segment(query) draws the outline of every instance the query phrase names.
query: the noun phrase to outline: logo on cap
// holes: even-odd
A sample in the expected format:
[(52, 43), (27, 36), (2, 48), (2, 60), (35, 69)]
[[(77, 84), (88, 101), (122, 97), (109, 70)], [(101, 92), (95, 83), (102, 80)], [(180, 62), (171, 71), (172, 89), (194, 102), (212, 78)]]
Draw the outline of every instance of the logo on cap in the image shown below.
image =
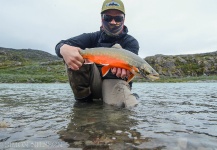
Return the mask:
[(116, 2), (114, 2), (114, 0), (111, 2), (106, 4), (106, 6), (120, 6), (120, 4)]

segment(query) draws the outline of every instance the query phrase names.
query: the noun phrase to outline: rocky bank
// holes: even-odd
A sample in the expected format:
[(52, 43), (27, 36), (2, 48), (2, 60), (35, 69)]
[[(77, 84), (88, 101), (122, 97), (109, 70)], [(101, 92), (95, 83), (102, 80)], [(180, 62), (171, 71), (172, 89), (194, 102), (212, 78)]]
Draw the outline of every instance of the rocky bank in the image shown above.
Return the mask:
[(146, 57), (145, 59), (161, 76), (174, 77), (181, 77), (192, 76), (211, 75), (217, 75), (217, 51), (214, 52), (197, 54), (181, 55), (158, 55)]

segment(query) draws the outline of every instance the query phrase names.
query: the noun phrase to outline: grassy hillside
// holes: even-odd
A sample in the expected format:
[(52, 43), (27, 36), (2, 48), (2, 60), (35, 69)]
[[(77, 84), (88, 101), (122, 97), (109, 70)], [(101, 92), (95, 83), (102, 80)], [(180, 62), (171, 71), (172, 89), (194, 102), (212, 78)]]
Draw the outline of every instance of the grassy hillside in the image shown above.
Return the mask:
[(5, 48), (0, 48), (0, 82), (3, 83), (7, 82), (8, 83), (16, 83), (27, 82), (34, 83), (47, 82), (45, 83), (52, 82), (67, 82), (67, 77), (65, 71), (64, 65), (62, 59), (60, 59), (56, 56), (49, 54), (49, 53), (37, 50), (26, 49), (22, 49), (18, 50)]
[[(64, 82), (68, 82), (68, 78), (66, 74), (64, 64), (62, 60), (56, 56), (50, 54), (46, 52), (38, 50), (26, 49), (18, 49), (20, 50), (5, 48), (0, 48), (0, 83), (43, 83)], [(214, 69), (213, 74), (200, 76), (195, 73), (197, 70), (202, 70), (206, 73), (216, 67), (216, 56), (212, 55), (216, 53), (207, 53), (205, 58), (204, 54), (198, 56), (204, 56), (202, 57), (194, 56), (190, 55), (180, 56), (151, 56), (146, 58), (146, 61), (152, 65), (161, 76), (161, 79), (154, 82), (174, 82), (205, 81), (209, 80), (209, 81), (213, 82), (217, 81), (216, 69)], [(144, 82), (148, 80), (135, 78), (134, 81)], [(186, 70), (186, 66), (192, 65), (191, 66), (197, 65), (196, 71), (194, 68), (190, 67)], [(205, 64), (201, 67), (198, 63)], [(176, 59), (179, 59), (178, 63), (177, 63)], [(195, 74), (197, 76), (191, 76)], [(185, 72), (188, 73), (186, 76)]]

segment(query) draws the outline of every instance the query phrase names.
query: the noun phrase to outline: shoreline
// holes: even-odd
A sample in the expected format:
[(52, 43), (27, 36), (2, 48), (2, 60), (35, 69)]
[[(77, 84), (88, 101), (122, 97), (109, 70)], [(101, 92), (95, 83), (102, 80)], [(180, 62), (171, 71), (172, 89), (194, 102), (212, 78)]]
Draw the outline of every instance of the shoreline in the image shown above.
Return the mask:
[[(142, 83), (146, 82), (149, 83), (217, 83), (217, 75), (212, 75), (214, 76), (209, 76), (191, 77), (180, 77), (182, 78), (175, 77), (177, 78), (171, 77), (162, 77), (161, 79), (154, 81), (149, 81), (145, 79), (140, 79), (136, 78), (132, 81), (135, 83), (139, 82)], [(52, 78), (54, 79), (49, 78), (48, 80), (44, 78), (42, 79), (44, 80), (36, 79), (32, 78), (30, 81), (27, 77), (26, 81), (17, 79), (18, 80), (14, 80), (16, 81), (9, 79), (7, 81), (7, 79), (2, 82), (0, 80), (0, 84), (3, 83), (12, 83), (10, 84), (17, 83), (30, 83), (43, 84), (48, 83), (46, 84), (53, 83), (51, 84), (58, 83), (56, 84), (67, 83), (68, 85), (68, 80), (67, 78), (60, 81), (58, 79)], [(43, 82), (46, 81), (48, 82)], [(0, 76), (1, 78), (1, 74)]]

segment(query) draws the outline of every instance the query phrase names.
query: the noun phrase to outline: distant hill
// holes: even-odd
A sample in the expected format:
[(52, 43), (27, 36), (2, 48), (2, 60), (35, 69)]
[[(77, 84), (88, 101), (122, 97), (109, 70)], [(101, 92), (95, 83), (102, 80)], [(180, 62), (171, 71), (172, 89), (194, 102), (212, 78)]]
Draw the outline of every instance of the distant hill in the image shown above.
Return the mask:
[(18, 49), (2, 48), (1, 46), (0, 51), (0, 83), (16, 83), (29, 82), (33, 83), (50, 82), (67, 82), (67, 78), (64, 65), (63, 60), (51, 54), (40, 50), (24, 49)]
[(21, 61), (19, 62), (28, 61), (34, 61), (43, 62), (48, 61), (61, 60), (58, 57), (46, 52), (40, 50), (26, 49), (16, 49), (4, 48), (0, 47), (0, 62), (7, 61)]
[[(16, 49), (4, 48), (0, 47), (0, 83), (6, 83), (29, 82), (33, 83), (56, 82), (68, 82), (68, 77), (67, 77), (63, 60), (54, 55), (40, 50), (24, 49)], [(198, 54), (184, 55), (158, 55), (146, 57), (145, 59), (160, 75), (162, 79), (168, 78), (170, 79), (175, 78), (180, 79), (186, 77), (212, 76), (216, 76), (214, 80), (216, 80), (217, 74), (217, 51), (214, 52)]]

